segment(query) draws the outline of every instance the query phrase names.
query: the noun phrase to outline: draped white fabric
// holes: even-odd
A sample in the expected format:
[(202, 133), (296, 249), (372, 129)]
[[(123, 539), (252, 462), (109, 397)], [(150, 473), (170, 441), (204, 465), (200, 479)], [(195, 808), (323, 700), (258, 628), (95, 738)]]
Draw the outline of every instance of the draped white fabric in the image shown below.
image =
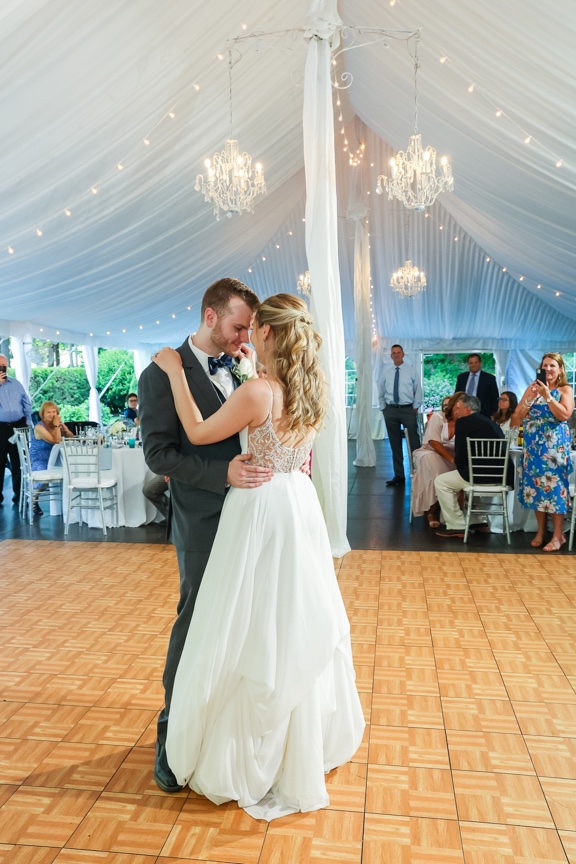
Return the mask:
[(133, 353), (134, 355), (134, 370), (136, 379), (138, 380), (143, 370), (149, 365), (151, 354), (150, 350), (142, 349), (135, 349)]
[(325, 424), (316, 441), (312, 465), (312, 474), (325, 517), (333, 555), (339, 558), (350, 549), (346, 536), (347, 508), (347, 449), (344, 395), (344, 344), (337, 239), (337, 217), (331, 79), (331, 43), (336, 42), (340, 20), (337, 13), (335, 0), (313, 0), (307, 22), (309, 43), (304, 82), (304, 154), (306, 177), (306, 249), (312, 288), (312, 309), (317, 327), (323, 338), (321, 354), (329, 389), (329, 407)]
[(23, 386), (28, 393), (30, 384), (31, 364), (29, 355), (29, 351), (32, 346), (32, 337), (28, 334), (13, 337), (11, 341), (11, 345), (14, 358), (14, 366), (17, 379)]
[(369, 240), (367, 227), (363, 220), (362, 211), (356, 211), (355, 226), (355, 256), (354, 296), (357, 387), (356, 392), (357, 424), (357, 439), (355, 465), (361, 467), (373, 467), (376, 463), (376, 456), (372, 436), (372, 353), (371, 340)]
[(510, 352), (506, 350), (498, 349), (493, 351), (496, 369), (495, 371), (498, 388), (501, 391), (508, 388), (503, 386), (503, 382), (506, 382), (507, 374), (507, 369), (510, 356)]
[(510, 357), (507, 370), (507, 388), (515, 393), (520, 400), (529, 383), (535, 380), (537, 367), (538, 368), (544, 352), (539, 350), (519, 349), (510, 351)]
[[(0, 274), (2, 281), (2, 332), (50, 339), (133, 348), (139, 343), (177, 344), (198, 321), (201, 294), (213, 279), (228, 274), (258, 285), (263, 296), (280, 289), (294, 290), (298, 273), (306, 268), (304, 225), (291, 217), (305, 202), (302, 144), (302, 82), (307, 44), (301, 35), (241, 42), (233, 74), (234, 136), (265, 168), (268, 193), (252, 215), (215, 223), (211, 209), (193, 189), (194, 176), (229, 134), (227, 64), (216, 59), (230, 37), (304, 27), (309, 0), (280, 4), (225, 0), (215, 4), (191, 4), (186, 0), (104, 0), (73, 5), (69, 0), (24, 0), (0, 4), (0, 84), (3, 96), (3, 140), (0, 155)], [(342, 144), (346, 136), (353, 151), (365, 139), (366, 193), (371, 192), (372, 275), (378, 335), (434, 350), (530, 347), (534, 338), (568, 351), (576, 340), (576, 207), (576, 101), (571, 90), (575, 74), (576, 19), (572, 0), (559, 0), (544, 12), (537, 0), (468, 0), (404, 1), (392, 7), (377, 0), (341, 0), (339, 11), (345, 25), (421, 30), (418, 119), (424, 142), (452, 158), (456, 191), (442, 195), (424, 220), (415, 216), (413, 256), (426, 271), (429, 288), (411, 302), (394, 296), (387, 284), (405, 253), (405, 212), (373, 191), (393, 152), (405, 148), (413, 123), (413, 70), (411, 56), (402, 42), (353, 49), (339, 56), (334, 73), (351, 72), (351, 87), (341, 92), (343, 120), (337, 126), (337, 175), (340, 193), (352, 170)], [(354, 353), (353, 266), (354, 233), (342, 218), (338, 226), (347, 352)]]
[(97, 389), (98, 365), (98, 352), (95, 347), (84, 345), (82, 348), (87, 379), (90, 386), (89, 401), (89, 419), (100, 424), (102, 420), (101, 410), (101, 406)]

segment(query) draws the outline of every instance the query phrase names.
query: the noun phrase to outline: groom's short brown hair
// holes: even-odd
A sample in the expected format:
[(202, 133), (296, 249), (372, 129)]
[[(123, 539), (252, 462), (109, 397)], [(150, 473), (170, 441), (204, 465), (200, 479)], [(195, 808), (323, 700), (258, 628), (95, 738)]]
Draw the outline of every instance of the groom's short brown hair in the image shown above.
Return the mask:
[(238, 297), (246, 303), (250, 309), (255, 310), (259, 304), (259, 300), (256, 294), (246, 285), (239, 280), (232, 278), (221, 278), (208, 287), (204, 295), (201, 308), (201, 316), (203, 321), (206, 309), (210, 308), (214, 310), (219, 316), (224, 314), (227, 309), (231, 299), (234, 297)]

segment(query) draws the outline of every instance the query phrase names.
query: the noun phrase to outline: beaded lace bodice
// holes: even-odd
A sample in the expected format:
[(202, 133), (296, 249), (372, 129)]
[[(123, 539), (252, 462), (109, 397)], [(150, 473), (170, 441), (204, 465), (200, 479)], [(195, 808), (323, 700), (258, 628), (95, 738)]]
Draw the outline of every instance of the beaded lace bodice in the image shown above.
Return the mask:
[(274, 429), (272, 417), (272, 401), (267, 419), (263, 424), (248, 432), (247, 445), (247, 451), (251, 453), (253, 458), (251, 464), (270, 468), (276, 473), (288, 473), (299, 470), (308, 460), (312, 444), (311, 437), (304, 446), (290, 447), (283, 444), (279, 439)]

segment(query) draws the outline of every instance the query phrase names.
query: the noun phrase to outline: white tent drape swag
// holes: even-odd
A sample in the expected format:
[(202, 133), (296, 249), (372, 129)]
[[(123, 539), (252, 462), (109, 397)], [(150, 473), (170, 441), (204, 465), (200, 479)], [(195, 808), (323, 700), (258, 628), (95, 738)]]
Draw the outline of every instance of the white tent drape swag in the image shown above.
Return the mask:
[(350, 550), (346, 535), (347, 507), (347, 454), (344, 363), (345, 357), (337, 240), (337, 213), (331, 77), (331, 46), (338, 41), (338, 33), (341, 23), (334, 0), (318, 0), (311, 5), (307, 20), (308, 53), (305, 67), (303, 125), (306, 184), (306, 250), (312, 288), (312, 306), (316, 325), (323, 338), (322, 353), (323, 366), (328, 380), (329, 406), (325, 426), (319, 435), (314, 449), (312, 473), (326, 520), (333, 556), (340, 557)]
[(100, 424), (102, 420), (101, 411), (101, 406), (98, 392), (96, 387), (98, 374), (98, 350), (95, 346), (84, 345), (82, 348), (86, 375), (90, 386), (89, 403), (89, 419)]
[(357, 450), (354, 465), (360, 467), (373, 467), (376, 463), (376, 456), (372, 436), (371, 422), (372, 404), (372, 357), (370, 311), (370, 280), (369, 235), (364, 219), (366, 213), (358, 212), (355, 221), (354, 288), (355, 331), (357, 384), (356, 403), (358, 421), (357, 440)]
[(28, 334), (21, 336), (12, 336), (11, 345), (14, 358), (14, 365), (17, 380), (22, 384), (27, 393), (29, 392), (31, 369), (31, 364), (28, 352), (32, 345), (32, 336)]

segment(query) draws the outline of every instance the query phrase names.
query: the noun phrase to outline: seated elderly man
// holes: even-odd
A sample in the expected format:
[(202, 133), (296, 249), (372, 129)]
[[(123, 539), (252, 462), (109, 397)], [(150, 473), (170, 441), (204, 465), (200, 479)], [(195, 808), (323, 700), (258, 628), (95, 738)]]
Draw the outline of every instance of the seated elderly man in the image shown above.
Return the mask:
[[(435, 480), (435, 489), (447, 528), (436, 531), (437, 537), (464, 537), (465, 519), (458, 502), (458, 494), (469, 484), (469, 472), (467, 448), (467, 439), (501, 439), (505, 437), (500, 426), (491, 419), (480, 413), (480, 401), (476, 396), (463, 395), (453, 408), (453, 417), (455, 418), (454, 455), (453, 459), (456, 470), (439, 475)], [(469, 526), (474, 530), (484, 533), (490, 530), (485, 522)], [(511, 462), (508, 467), (507, 483), (513, 486), (513, 467)]]

